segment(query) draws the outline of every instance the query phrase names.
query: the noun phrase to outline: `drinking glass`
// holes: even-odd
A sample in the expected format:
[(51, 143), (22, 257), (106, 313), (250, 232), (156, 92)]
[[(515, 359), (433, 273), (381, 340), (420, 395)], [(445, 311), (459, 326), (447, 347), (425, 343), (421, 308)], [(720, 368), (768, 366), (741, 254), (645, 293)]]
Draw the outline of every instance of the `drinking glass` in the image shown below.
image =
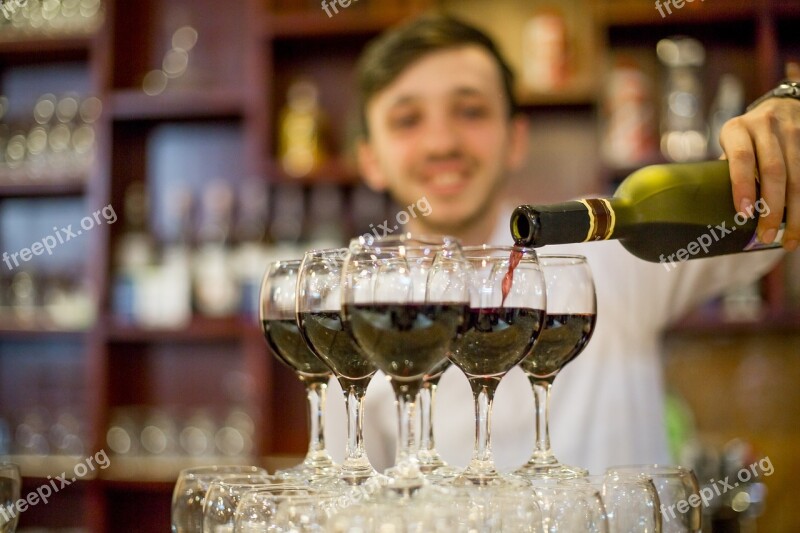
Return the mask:
[(592, 487), (600, 492), (603, 503), (605, 507), (608, 520), (610, 533), (660, 533), (662, 524), (659, 512), (660, 503), (655, 485), (649, 476), (642, 474), (624, 474), (611, 473), (603, 475), (593, 475), (561, 481), (567, 484)]
[(363, 402), (369, 382), (377, 370), (374, 364), (365, 357), (351, 335), (344, 330), (341, 312), (341, 282), (342, 268), (347, 249), (315, 250), (305, 253), (298, 275), (296, 310), (297, 323), (304, 339), (313, 352), (329, 367), (340, 383), (345, 397), (347, 416), (347, 437), (346, 456), (340, 467), (338, 478), (350, 484), (360, 484), (377, 474), (367, 457), (363, 441)]
[(662, 528), (663, 533), (699, 533), (701, 530), (702, 514), (699, 484), (692, 469), (680, 466), (652, 464), (638, 465), (614, 466), (607, 469), (606, 474), (623, 476), (639, 475), (643, 474), (651, 478), (659, 496)]
[(234, 512), (233, 533), (253, 533), (259, 531), (268, 531), (273, 524), (277, 509), (277, 505), (280, 499), (301, 496), (307, 496), (316, 492), (313, 488), (296, 485), (275, 485), (255, 488), (246, 491), (239, 499)]
[[(495, 391), (502, 378), (530, 352), (542, 327), (546, 306), (546, 291), (544, 277), (535, 252), (532, 248), (514, 247), (493, 247), (492, 246), (465, 247), (462, 252), (468, 268), (470, 303), (466, 320), (457, 339), (452, 345), (449, 355), (450, 360), (466, 374), (472, 390), (475, 404), (475, 441), (472, 459), (466, 469), (454, 481), (459, 484), (491, 485), (508, 483), (510, 478), (497, 473), (491, 451), (491, 410)], [(455, 262), (440, 262), (434, 268), (431, 277), (451, 278), (457, 275), (462, 266)]]
[(234, 525), (235, 513), (238, 504), (243, 495), (248, 491), (259, 488), (267, 488), (276, 486), (282, 489), (300, 487), (300, 485), (287, 479), (268, 475), (241, 475), (224, 477), (210, 482), (203, 506), (203, 533), (220, 533), (233, 531)]
[(596, 488), (589, 486), (565, 485), (558, 483), (542, 483), (542, 481), (556, 481), (552, 478), (548, 480), (538, 479), (532, 480), (537, 497), (537, 502), (542, 513), (544, 530), (550, 533), (572, 533), (576, 532), (593, 533), (609, 533), (609, 524), (605, 509), (600, 492)]
[(180, 472), (173, 493), (171, 504), (171, 533), (202, 533), (203, 521), (203, 507), (205, 500), (205, 496), (212, 481), (226, 477), (242, 475), (267, 475), (267, 471), (261, 467), (238, 465), (213, 465), (185, 469)]
[(21, 485), (22, 479), (18, 465), (8, 462), (0, 462), (0, 509), (4, 512), (0, 512), (0, 533), (14, 533), (17, 527), (19, 517), (19, 513), (16, 507), (16, 502), (20, 499)]
[(306, 456), (300, 464), (287, 470), (281, 471), (282, 475), (307, 479), (334, 475), (336, 467), (325, 447), (324, 434), (324, 408), (326, 391), (331, 371), (309, 348), (300, 333), (296, 319), (296, 290), (301, 260), (286, 260), (271, 263), (263, 279), (260, 294), (260, 318), (266, 340), (276, 357), (293, 371), (304, 384), (308, 401), (310, 439)]
[(585, 257), (578, 255), (548, 255), (540, 254), (539, 259), (545, 278), (547, 298), (547, 309), (544, 326), (533, 348), (520, 364), (532, 385), (536, 408), (536, 440), (535, 449), (529, 461), (514, 473), (528, 477), (549, 477), (566, 478), (582, 476), (588, 474), (585, 469), (560, 463), (551, 450), (549, 434), (549, 406), (551, 386), (558, 373), (563, 367), (580, 354), (590, 340), (596, 320), (596, 298), (592, 272)]
[(402, 489), (418, 486), (424, 483), (415, 450), (414, 404), (425, 375), (429, 373), (446, 358), (451, 343), (463, 322), (468, 301), (468, 287), (463, 276), (440, 276), (435, 280), (428, 280), (434, 261), (463, 262), (458, 242), (448, 237), (436, 238), (416, 237), (405, 234), (381, 239), (362, 237), (351, 242), (343, 269), (343, 309), (346, 326), (368, 359), (387, 375), (394, 390), (398, 412), (398, 446), (395, 466), (387, 471), (390, 485)]

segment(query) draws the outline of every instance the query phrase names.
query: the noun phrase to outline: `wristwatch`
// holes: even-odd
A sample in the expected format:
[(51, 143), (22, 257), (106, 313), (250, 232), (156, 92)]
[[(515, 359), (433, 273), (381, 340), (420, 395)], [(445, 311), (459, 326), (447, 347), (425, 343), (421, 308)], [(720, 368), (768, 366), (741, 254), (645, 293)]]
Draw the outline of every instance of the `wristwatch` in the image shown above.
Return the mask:
[(746, 109), (746, 111), (750, 111), (764, 101), (773, 97), (784, 98), (790, 98), (800, 100), (800, 82), (786, 80), (782, 82), (776, 87), (760, 97), (750, 104)]

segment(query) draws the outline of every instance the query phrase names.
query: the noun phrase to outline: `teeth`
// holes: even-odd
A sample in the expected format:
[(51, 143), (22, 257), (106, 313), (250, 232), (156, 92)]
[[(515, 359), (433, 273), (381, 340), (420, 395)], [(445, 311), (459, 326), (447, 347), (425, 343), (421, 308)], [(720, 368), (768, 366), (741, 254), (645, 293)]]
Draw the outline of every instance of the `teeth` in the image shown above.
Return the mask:
[(439, 174), (432, 177), (431, 181), (434, 185), (443, 186), (447, 186), (456, 184), (460, 182), (461, 178), (458, 173), (453, 172), (449, 173)]

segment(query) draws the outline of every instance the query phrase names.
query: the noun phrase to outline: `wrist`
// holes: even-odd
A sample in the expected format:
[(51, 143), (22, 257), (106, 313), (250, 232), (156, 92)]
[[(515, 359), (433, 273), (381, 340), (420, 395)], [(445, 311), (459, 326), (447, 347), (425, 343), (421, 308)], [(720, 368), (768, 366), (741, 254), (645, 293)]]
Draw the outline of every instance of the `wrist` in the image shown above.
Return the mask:
[(772, 98), (790, 98), (800, 101), (800, 83), (795, 81), (789, 81), (787, 80), (782, 82), (776, 87), (772, 89), (751, 103), (746, 109), (747, 113), (765, 101)]

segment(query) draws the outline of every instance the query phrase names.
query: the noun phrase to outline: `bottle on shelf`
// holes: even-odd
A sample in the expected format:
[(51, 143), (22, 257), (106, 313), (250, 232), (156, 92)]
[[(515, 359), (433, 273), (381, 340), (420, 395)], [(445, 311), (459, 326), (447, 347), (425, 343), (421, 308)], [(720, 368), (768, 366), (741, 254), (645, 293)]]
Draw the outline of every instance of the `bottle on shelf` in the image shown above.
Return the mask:
[(165, 226), (164, 243), (161, 250), (161, 259), (158, 268), (160, 276), (163, 281), (163, 291), (162, 320), (173, 327), (182, 327), (190, 322), (192, 314), (192, 262), (194, 219), (194, 204), (192, 192), (186, 185), (178, 185), (169, 191), (167, 204), (173, 208), (166, 210), (167, 222)]
[(688, 259), (713, 256), (779, 246), (782, 232), (769, 245), (756, 242), (755, 229), (759, 218), (772, 212), (763, 199), (758, 200), (744, 212), (737, 212), (734, 208), (727, 160), (653, 165), (638, 170), (625, 179), (611, 198), (593, 198), (543, 206), (521, 205), (514, 210), (511, 220), (511, 231), (516, 243), (536, 246), (616, 239), (632, 254), (645, 260), (663, 264), (667, 270)]
[(230, 258), (230, 252), (232, 231), (234, 195), (229, 184), (221, 179), (207, 187), (203, 194), (201, 220), (197, 240), (197, 247), (193, 262), (193, 293), (195, 306), (202, 315), (217, 317), (232, 316), (238, 309), (240, 295)]
[(267, 219), (269, 212), (269, 193), (265, 180), (251, 178), (243, 181), (238, 189), (237, 214), (234, 230), (234, 247), (231, 258), (240, 294), (240, 310), (243, 316), (257, 317), (258, 301), (261, 279), (264, 273), (265, 265), (269, 263), (269, 254), (272, 246), (271, 237), (267, 229)]
[(622, 168), (630, 168), (656, 159), (658, 149), (656, 115), (652, 84), (648, 77), (633, 57), (618, 56), (607, 79), (603, 103), (602, 154), (606, 163), (613, 167)]
[(701, 78), (702, 68), (705, 63), (705, 48), (698, 40), (687, 37), (673, 37), (660, 40), (657, 45), (657, 55), (667, 69), (661, 121), (661, 151), (668, 160), (678, 162), (697, 161), (707, 159), (708, 129), (703, 113), (703, 84)]
[(143, 183), (138, 181), (128, 185), (124, 195), (124, 228), (116, 246), (115, 257), (116, 270), (113, 294), (113, 311), (116, 318), (124, 322), (137, 323), (142, 321), (143, 288), (148, 270), (154, 262), (155, 250), (148, 228), (148, 205), (147, 192)]
[(324, 116), (319, 104), (319, 90), (315, 84), (307, 80), (297, 80), (290, 85), (287, 94), (287, 102), (281, 113), (279, 128), (279, 141), (278, 154), (283, 170), (291, 177), (299, 178), (307, 175), (319, 167), (325, 157), (324, 134)]

